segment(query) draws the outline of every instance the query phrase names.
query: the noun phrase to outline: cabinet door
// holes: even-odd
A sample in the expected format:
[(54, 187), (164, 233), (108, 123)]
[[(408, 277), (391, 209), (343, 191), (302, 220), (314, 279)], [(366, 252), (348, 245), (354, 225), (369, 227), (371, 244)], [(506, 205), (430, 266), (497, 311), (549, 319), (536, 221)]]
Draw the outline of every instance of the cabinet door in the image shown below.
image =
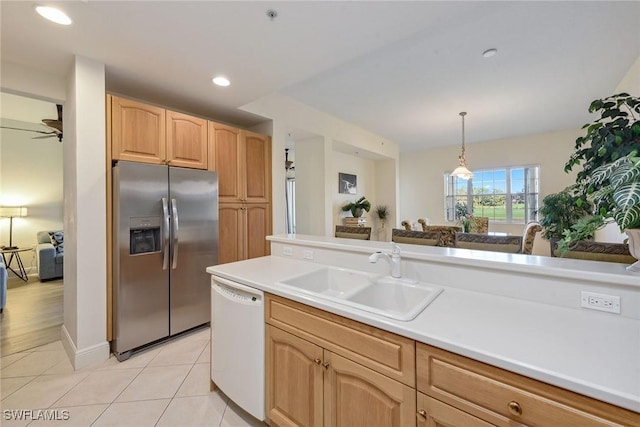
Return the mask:
[[(493, 425), (437, 400), (418, 392), (417, 395), (418, 427), (492, 427)], [(518, 424), (512, 424), (515, 426)]]
[(271, 142), (270, 137), (263, 135), (247, 131), (241, 131), (244, 151), (243, 164), (243, 168), (245, 172), (244, 189), (243, 201), (252, 202), (269, 202), (271, 198)]
[(239, 203), (219, 203), (219, 237), (218, 252), (219, 264), (238, 261), (246, 258), (245, 252), (244, 235), (246, 220), (246, 216), (243, 204)]
[(254, 258), (264, 256), (270, 254), (270, 245), (266, 238), (267, 235), (271, 234), (271, 205), (267, 203), (260, 203), (258, 204), (245, 204), (246, 224), (246, 229), (245, 233), (246, 239), (246, 254), (247, 258)]
[(372, 427), (405, 427), (416, 426), (416, 390), (403, 384), (328, 351), (324, 353), (324, 363), (328, 363), (328, 369), (325, 374), (324, 397), (325, 427), (337, 427), (365, 426)]
[(165, 110), (161, 108), (126, 99), (112, 96), (112, 123), (111, 135), (112, 141), (112, 159), (117, 160), (125, 160), (156, 164), (160, 164), (166, 159), (165, 146)]
[(207, 120), (176, 112), (170, 111), (166, 111), (166, 157), (169, 165), (173, 166), (200, 169), (207, 169), (207, 143), (208, 139)]
[(209, 121), (209, 158), (210, 162), (209, 169), (218, 172), (219, 188), (219, 202), (241, 202), (244, 197), (243, 188), (244, 184), (242, 172), (242, 146), (239, 129)]
[(323, 425), (322, 397), (323, 385), (322, 348), (272, 326), (266, 324), (266, 380), (267, 388), (266, 392), (267, 414), (272, 426), (286, 427), (291, 426), (320, 427)]

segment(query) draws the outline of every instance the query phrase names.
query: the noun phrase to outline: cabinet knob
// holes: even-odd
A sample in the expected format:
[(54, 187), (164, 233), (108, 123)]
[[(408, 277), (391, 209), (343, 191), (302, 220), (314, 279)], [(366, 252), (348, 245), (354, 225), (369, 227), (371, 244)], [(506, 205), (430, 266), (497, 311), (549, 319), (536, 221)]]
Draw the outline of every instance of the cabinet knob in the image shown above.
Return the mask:
[(421, 422), (422, 421), (426, 421), (427, 419), (427, 412), (424, 410), (419, 410), (417, 413), (417, 415)]
[(322, 362), (322, 366), (326, 369), (329, 367), (329, 363), (328, 362), (324, 362), (323, 364)]
[(519, 403), (515, 401), (510, 401), (508, 404), (508, 409), (511, 414), (515, 416), (519, 416), (522, 415), (522, 409)]
[(314, 362), (319, 365), (322, 363), (321, 359), (317, 358), (316, 359), (315, 357)]

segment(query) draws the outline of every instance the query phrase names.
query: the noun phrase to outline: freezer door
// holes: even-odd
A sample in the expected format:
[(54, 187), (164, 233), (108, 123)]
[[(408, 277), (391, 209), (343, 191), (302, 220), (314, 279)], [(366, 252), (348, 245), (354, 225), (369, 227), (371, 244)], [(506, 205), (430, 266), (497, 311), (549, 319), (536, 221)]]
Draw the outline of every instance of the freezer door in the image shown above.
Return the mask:
[(169, 293), (168, 270), (163, 270), (163, 255), (169, 252), (167, 222), (163, 212), (162, 200), (168, 198), (168, 167), (121, 161), (113, 168), (114, 258), (113, 290), (114, 294), (114, 351), (119, 354), (168, 336), (169, 332)]
[(170, 274), (170, 333), (173, 335), (210, 321), (210, 275), (206, 273), (206, 267), (218, 264), (218, 184), (216, 172), (169, 167), (169, 178), (171, 221), (172, 228)]

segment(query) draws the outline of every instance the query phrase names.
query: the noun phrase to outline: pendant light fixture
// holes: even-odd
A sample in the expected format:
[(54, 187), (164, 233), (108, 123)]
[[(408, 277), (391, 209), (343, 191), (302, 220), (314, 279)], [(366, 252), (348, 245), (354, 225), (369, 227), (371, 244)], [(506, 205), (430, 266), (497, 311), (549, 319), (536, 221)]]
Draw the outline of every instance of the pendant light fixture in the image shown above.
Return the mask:
[(464, 118), (467, 113), (465, 112), (460, 112), (459, 114), (462, 118), (462, 143), (461, 154), (459, 157), (459, 165), (452, 173), (452, 175), (462, 179), (467, 180), (473, 178), (473, 174), (468, 168), (465, 156), (465, 139), (464, 122)]

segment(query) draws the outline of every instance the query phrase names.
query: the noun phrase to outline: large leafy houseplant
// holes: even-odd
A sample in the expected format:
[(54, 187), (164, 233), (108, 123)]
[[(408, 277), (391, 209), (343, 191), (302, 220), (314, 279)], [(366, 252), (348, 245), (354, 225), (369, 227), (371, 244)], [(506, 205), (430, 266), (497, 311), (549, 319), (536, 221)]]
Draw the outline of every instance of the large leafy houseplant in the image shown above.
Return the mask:
[(569, 230), (565, 230), (563, 239), (559, 245), (561, 253), (569, 251), (573, 243), (584, 238), (608, 222), (615, 221), (622, 232), (626, 230), (640, 228), (640, 160), (635, 151), (611, 163), (602, 165), (593, 170), (592, 174), (587, 178), (585, 184), (594, 190), (588, 197), (593, 200), (596, 210), (594, 215), (580, 221)]
[(576, 140), (576, 150), (564, 167), (566, 172), (582, 162), (583, 168), (578, 172), (576, 181), (582, 193), (577, 205), (592, 200), (594, 207), (593, 216), (581, 220), (564, 232), (559, 247), (561, 253), (565, 253), (579, 240), (583, 239), (608, 222), (615, 221), (622, 232), (632, 229), (640, 228), (640, 157), (640, 98), (623, 93), (600, 100), (593, 101), (589, 110), (600, 112), (600, 118), (584, 126), (587, 130), (587, 135)]
[(371, 203), (365, 198), (367, 197), (362, 196), (354, 202), (350, 202), (342, 206), (341, 210), (345, 212), (350, 211), (354, 217), (359, 218), (363, 213), (363, 211), (369, 212), (371, 208)]

